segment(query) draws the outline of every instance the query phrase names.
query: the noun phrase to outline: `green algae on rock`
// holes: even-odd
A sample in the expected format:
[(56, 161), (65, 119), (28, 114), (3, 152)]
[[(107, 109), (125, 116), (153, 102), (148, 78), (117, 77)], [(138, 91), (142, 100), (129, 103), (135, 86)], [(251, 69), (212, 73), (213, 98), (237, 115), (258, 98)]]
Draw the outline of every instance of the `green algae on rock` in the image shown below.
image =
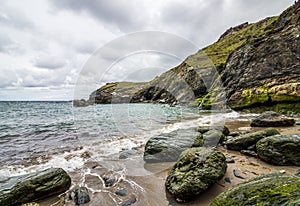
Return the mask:
[(186, 201), (194, 198), (205, 191), (211, 186), (223, 177), (227, 169), (226, 160), (225, 156), (221, 152), (211, 149), (202, 147), (198, 147), (189, 149), (183, 152), (180, 158), (173, 167), (169, 175), (168, 176), (165, 184), (167, 189), (175, 198)]
[(248, 149), (250, 146), (254, 145), (260, 140), (266, 137), (278, 134), (280, 133), (275, 129), (273, 128), (267, 128), (267, 129), (260, 131), (249, 133), (228, 139), (224, 144), (226, 145), (228, 149), (233, 150), (238, 150), (236, 151), (244, 150)]
[(21, 205), (22, 203), (26, 203), (37, 200), (41, 200), (45, 198), (50, 197), (54, 195), (62, 193), (70, 187), (71, 183), (71, 179), (67, 173), (63, 169), (59, 168), (52, 168), (41, 171), (20, 176), (12, 177), (7, 179), (1, 180), (0, 191), (0, 205), (10, 205), (12, 206), (17, 205)]
[(257, 152), (260, 158), (269, 163), (279, 165), (293, 165), (300, 166), (300, 135), (273, 135), (275, 136), (270, 136), (260, 140), (256, 143)]
[(217, 196), (211, 204), (211, 206), (222, 206), (245, 205), (253, 205), (260, 206), (264, 205), (281, 206), (300, 205), (300, 178), (296, 176), (292, 175), (277, 173), (273, 173), (271, 174), (264, 175), (239, 184), (233, 187)]

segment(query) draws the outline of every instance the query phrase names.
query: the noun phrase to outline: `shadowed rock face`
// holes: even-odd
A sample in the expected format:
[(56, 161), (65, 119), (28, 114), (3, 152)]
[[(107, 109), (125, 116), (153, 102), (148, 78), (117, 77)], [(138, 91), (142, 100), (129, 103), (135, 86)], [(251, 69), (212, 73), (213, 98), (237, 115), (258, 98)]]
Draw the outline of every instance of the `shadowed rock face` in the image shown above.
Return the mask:
[(300, 1), (298, 3), (284, 12), (273, 24), (266, 28), (271, 30), (261, 36), (253, 39), (231, 53), (227, 61), (225, 70), (222, 75), (222, 80), (226, 88), (228, 101), (230, 106), (237, 109), (262, 105), (268, 105), (282, 103), (299, 103), (300, 99), (300, 28), (299, 19), (300, 15), (299, 10)]
[(71, 183), (71, 179), (67, 173), (63, 169), (57, 168), (51, 168), (46, 170), (25, 175), (8, 178), (0, 181), (0, 205), (20, 205), (23, 203), (44, 199), (51, 196), (62, 193), (70, 187)]
[(263, 175), (259, 177), (242, 183), (237, 185), (222, 193), (212, 202), (211, 206), (221, 206), (244, 205), (300, 205), (300, 178), (296, 176), (285, 174), (273, 173), (271, 174)]

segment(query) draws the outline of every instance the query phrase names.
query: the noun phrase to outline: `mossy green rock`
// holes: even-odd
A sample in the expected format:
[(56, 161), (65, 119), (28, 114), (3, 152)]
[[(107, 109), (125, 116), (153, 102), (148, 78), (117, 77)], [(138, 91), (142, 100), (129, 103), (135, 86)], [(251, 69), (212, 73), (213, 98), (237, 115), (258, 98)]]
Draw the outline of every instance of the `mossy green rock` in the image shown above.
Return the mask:
[(24, 175), (0, 180), (0, 205), (8, 205), (12, 206), (30, 202), (43, 199), (54, 195), (62, 193), (70, 187), (71, 183), (71, 179), (67, 173), (63, 169), (59, 168), (52, 168), (45, 170), (41, 171)]
[(166, 189), (176, 198), (183, 200), (189, 200), (194, 198), (208, 189), (212, 185), (223, 177), (227, 169), (226, 160), (225, 156), (220, 152), (212, 149), (201, 147), (196, 148), (192, 148), (184, 151), (180, 158), (173, 167), (170, 173), (167, 178), (166, 183)]
[(236, 150), (238, 151), (248, 149), (248, 147), (255, 145), (259, 140), (269, 136), (275, 135), (280, 133), (275, 129), (273, 128), (267, 128), (267, 129), (260, 131), (255, 132), (246, 134), (245, 135), (241, 135), (237, 137), (228, 139), (225, 143), (228, 149), (232, 150)]
[(211, 206), (245, 206), (243, 205), (260, 206), (266, 205), (273, 206), (292, 206), (300, 205), (300, 178), (296, 176), (285, 174), (275, 173), (264, 175), (259, 177), (237, 185), (222, 193), (212, 202)]
[(275, 135), (259, 140), (256, 145), (257, 151), (257, 152), (260, 158), (269, 163), (275, 164), (278, 165), (295, 165), (300, 166), (300, 135)]

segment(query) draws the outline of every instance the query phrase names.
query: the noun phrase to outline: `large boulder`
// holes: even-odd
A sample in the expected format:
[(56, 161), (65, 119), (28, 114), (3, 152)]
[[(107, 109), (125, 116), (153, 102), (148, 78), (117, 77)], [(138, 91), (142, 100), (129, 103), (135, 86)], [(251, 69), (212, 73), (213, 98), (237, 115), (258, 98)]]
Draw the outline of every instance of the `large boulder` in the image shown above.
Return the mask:
[(300, 166), (300, 135), (275, 135), (273, 136), (267, 137), (258, 141), (256, 145), (257, 151), (258, 154), (260, 158), (269, 163), (275, 164), (278, 165), (295, 165)]
[(295, 120), (291, 118), (289, 118), (282, 116), (275, 112), (269, 111), (267, 112), (265, 112), (256, 118), (252, 120), (250, 126), (255, 127), (281, 127), (292, 126), (295, 124)]
[(145, 146), (144, 156), (144, 160), (147, 162), (170, 162), (177, 161), (177, 160), (182, 152), (192, 146), (196, 137), (198, 133), (195, 127), (192, 129), (182, 129), (178, 130), (168, 133), (164, 133), (157, 136), (151, 137), (147, 142)]
[(275, 129), (273, 128), (268, 128), (264, 130), (251, 133), (249, 133), (235, 137), (230, 138), (224, 143), (228, 149), (233, 150), (239, 151), (241, 150), (245, 150), (254, 145), (261, 139), (262, 139), (266, 137), (278, 134), (280, 133)]
[(280, 206), (295, 205), (300, 205), (300, 178), (296, 176), (285, 174), (276, 173), (272, 173), (255, 178), (237, 185), (222, 193), (212, 202), (211, 206), (222, 206), (245, 205), (276, 205)]
[(12, 206), (43, 199), (54, 195), (62, 193), (70, 187), (71, 183), (71, 179), (67, 173), (63, 169), (59, 168), (51, 168), (42, 171), (28, 174), (20, 176), (12, 177), (0, 180), (0, 205), (8, 205)]
[(221, 152), (208, 148), (200, 147), (192, 148), (187, 150), (182, 154), (180, 158), (173, 167), (170, 173), (167, 178), (166, 183), (166, 188), (176, 199), (183, 200), (189, 200), (194, 198), (208, 189), (212, 185), (223, 177), (227, 169), (226, 160), (225, 156)]

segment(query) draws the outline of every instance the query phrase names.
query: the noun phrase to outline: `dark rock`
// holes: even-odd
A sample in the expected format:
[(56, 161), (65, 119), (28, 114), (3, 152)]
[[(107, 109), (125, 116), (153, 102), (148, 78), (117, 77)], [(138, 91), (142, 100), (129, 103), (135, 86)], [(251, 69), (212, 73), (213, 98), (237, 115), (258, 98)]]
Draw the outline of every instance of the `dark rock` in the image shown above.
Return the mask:
[(181, 129), (169, 133), (165, 133), (154, 137), (151, 137), (147, 142), (145, 146), (144, 159), (147, 162), (169, 162), (176, 161), (182, 152), (192, 146), (198, 133), (195, 129)]
[(230, 133), (228, 128), (225, 126), (213, 126), (211, 127), (207, 126), (203, 126), (198, 128), (198, 132), (200, 133), (196, 138), (194, 142), (193, 147), (199, 147), (203, 146), (208, 147), (213, 147), (217, 146), (219, 142), (223, 142), (224, 138)]
[(105, 176), (104, 175), (103, 180), (105, 184), (105, 187), (110, 187), (114, 185), (117, 181), (117, 179), (113, 177), (109, 177)]
[(64, 192), (70, 187), (71, 183), (71, 179), (67, 173), (63, 169), (59, 168), (52, 168), (41, 171), (20, 176), (2, 179), (0, 183), (0, 205), (19, 205), (37, 200), (41, 200)]
[(258, 157), (258, 154), (256, 152), (249, 150), (241, 150), (240, 152), (245, 155), (252, 157)]
[(295, 123), (295, 125), (300, 125), (300, 121), (298, 119)]
[(129, 199), (124, 202), (121, 203), (121, 206), (129, 206), (137, 202), (137, 199), (134, 197), (133, 197)]
[(273, 128), (268, 128), (266, 129), (261, 131), (250, 133), (243, 135), (237, 136), (239, 137), (229, 139), (224, 143), (227, 147), (227, 148), (231, 150), (235, 150), (239, 151), (241, 150), (245, 150), (249, 147), (255, 144), (256, 144), (256, 142), (265, 137), (275, 135), (280, 133), (275, 129)]
[(194, 198), (198, 195), (205, 191), (212, 185), (223, 177), (226, 171), (227, 167), (225, 159), (225, 156), (220, 152), (212, 149), (201, 147), (189, 149), (183, 152), (180, 158), (173, 167), (170, 173), (167, 178), (166, 183), (166, 188), (176, 199), (185, 200), (189, 200)]
[(275, 112), (269, 112), (266, 112), (256, 118), (252, 120), (250, 126), (255, 127), (281, 127), (292, 126), (295, 124), (295, 120), (293, 119), (284, 117)]
[(231, 178), (226, 177), (224, 180), (226, 181), (224, 182), (233, 183), (233, 179)]
[(126, 189), (123, 189), (115, 191), (115, 194), (119, 196), (127, 196), (128, 192), (128, 190)]
[(215, 130), (220, 131), (225, 135), (223, 136), (228, 136), (230, 133), (229, 129), (227, 128), (229, 127), (223, 126), (201, 126), (199, 127), (198, 127), (197, 131), (201, 133), (202, 134), (203, 134), (211, 130)]
[(300, 166), (300, 135), (275, 135), (273, 136), (267, 137), (258, 141), (256, 145), (257, 151), (258, 154), (260, 158), (269, 163), (275, 164), (278, 165), (295, 165)]
[(76, 206), (81, 206), (79, 205), (84, 204), (90, 202), (90, 198), (89, 196), (88, 189), (85, 187), (80, 187), (71, 192), (70, 196), (73, 201), (74, 201)]
[(237, 132), (230, 132), (228, 136), (235, 137), (239, 136), (241, 134)]
[(80, 99), (82, 100), (73, 100), (73, 106), (76, 107), (84, 107), (89, 106), (94, 104), (94, 102), (90, 100), (86, 101), (88, 100)]
[(271, 174), (263, 175), (245, 182), (239, 184), (222, 193), (213, 200), (210, 206), (222, 206), (245, 205), (299, 205), (300, 201), (300, 178), (296, 176), (292, 175), (276, 173)]
[(133, 150), (127, 150), (122, 152), (121, 152), (119, 156), (119, 159), (126, 159), (130, 156), (135, 154), (136, 152)]
[(237, 169), (234, 169), (233, 172), (234, 176), (241, 179), (246, 179), (244, 177), (240, 175)]
[(300, 170), (298, 170), (297, 172), (296, 170), (295, 176), (296, 176), (300, 177)]
[(235, 163), (235, 161), (231, 156), (227, 156), (226, 159), (226, 163)]

